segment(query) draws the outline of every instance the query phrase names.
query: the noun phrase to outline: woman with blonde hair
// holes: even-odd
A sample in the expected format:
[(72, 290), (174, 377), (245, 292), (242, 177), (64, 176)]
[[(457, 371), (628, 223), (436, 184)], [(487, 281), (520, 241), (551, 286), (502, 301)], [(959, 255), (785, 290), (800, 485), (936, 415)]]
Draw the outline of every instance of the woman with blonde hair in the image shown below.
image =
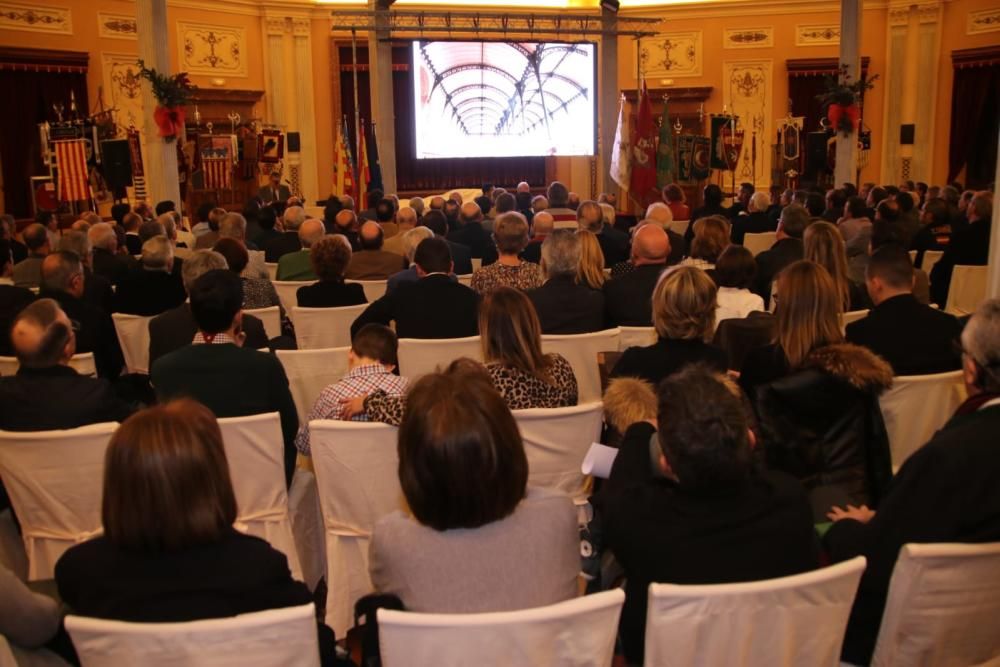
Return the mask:
[(651, 346), (630, 348), (624, 352), (611, 372), (611, 377), (634, 377), (646, 380), (656, 385), (663, 379), (691, 363), (704, 363), (717, 371), (725, 371), (727, 364), (726, 355), (722, 350), (710, 344), (714, 334), (717, 302), (717, 288), (711, 278), (701, 269), (689, 266), (667, 269), (661, 276), (652, 294), (652, 318), (659, 340)]
[(577, 283), (586, 287), (597, 290), (601, 289), (606, 279), (604, 271), (604, 256), (596, 235), (586, 230), (580, 230), (576, 233), (580, 240), (581, 256), (577, 277)]
[(740, 382), (756, 409), (769, 466), (797, 476), (809, 490), (816, 522), (822, 522), (832, 505), (876, 503), (891, 477), (891, 458), (877, 396), (892, 384), (892, 367), (866, 348), (844, 343), (840, 322), (842, 296), (828, 270), (817, 263), (801, 259), (780, 272), (774, 343), (751, 351), (744, 362)]
[(691, 243), (689, 256), (680, 263), (684, 266), (692, 266), (707, 270), (713, 269), (718, 258), (730, 242), (731, 225), (723, 216), (710, 216), (694, 221), (694, 237)]
[(807, 227), (803, 235), (804, 249), (804, 259), (812, 261), (824, 267), (833, 279), (840, 301), (842, 311), (859, 310), (871, 307), (864, 287), (850, 280), (845, 243), (842, 234), (835, 225), (827, 222), (815, 222)]

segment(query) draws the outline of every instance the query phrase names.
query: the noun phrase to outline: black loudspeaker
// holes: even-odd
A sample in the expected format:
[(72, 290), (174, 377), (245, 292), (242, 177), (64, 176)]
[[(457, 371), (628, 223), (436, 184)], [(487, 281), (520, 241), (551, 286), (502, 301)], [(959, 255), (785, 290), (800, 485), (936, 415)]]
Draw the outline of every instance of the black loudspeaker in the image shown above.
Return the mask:
[(299, 132), (289, 132), (287, 135), (287, 145), (289, 153), (300, 153), (300, 136)]
[(900, 127), (900, 143), (903, 145), (913, 145), (915, 142), (915, 124), (902, 124)]
[(806, 138), (806, 173), (811, 176), (815, 177), (819, 172), (828, 170), (827, 151), (827, 133), (824, 131), (807, 133)]
[(102, 142), (101, 147), (105, 179), (112, 190), (119, 190), (132, 185), (132, 168), (130, 158), (129, 144), (127, 140), (110, 140)]

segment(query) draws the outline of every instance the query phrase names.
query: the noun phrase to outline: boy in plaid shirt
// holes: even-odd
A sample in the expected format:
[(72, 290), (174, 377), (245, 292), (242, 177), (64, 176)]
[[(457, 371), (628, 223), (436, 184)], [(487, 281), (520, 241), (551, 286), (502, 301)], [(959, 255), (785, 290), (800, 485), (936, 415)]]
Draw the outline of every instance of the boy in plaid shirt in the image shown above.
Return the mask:
[[(326, 387), (317, 399), (305, 422), (301, 425), (295, 440), (296, 447), (303, 455), (310, 455), (308, 421), (316, 419), (338, 420), (342, 418), (344, 400), (368, 394), (379, 389), (392, 396), (402, 396), (407, 388), (407, 379), (393, 373), (398, 363), (397, 357), (398, 343), (396, 335), (390, 328), (379, 324), (368, 324), (361, 328), (354, 337), (349, 352), (349, 373), (339, 381)], [(368, 421), (367, 415), (363, 412), (352, 417), (352, 421)]]

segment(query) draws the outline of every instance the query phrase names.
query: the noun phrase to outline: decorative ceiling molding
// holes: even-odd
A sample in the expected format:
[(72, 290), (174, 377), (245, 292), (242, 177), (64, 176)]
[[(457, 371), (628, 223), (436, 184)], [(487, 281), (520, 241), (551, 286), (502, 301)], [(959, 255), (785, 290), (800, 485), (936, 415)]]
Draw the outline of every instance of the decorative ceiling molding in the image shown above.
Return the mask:
[(1000, 31), (1000, 7), (991, 9), (969, 12), (967, 16), (966, 34), (976, 34)]
[(40, 7), (35, 4), (25, 4), (0, 0), (0, 29), (6, 29), (22, 31), (64, 34), (73, 34), (71, 10), (65, 7)]
[(773, 26), (730, 29), (723, 29), (723, 48), (728, 49), (755, 48), (761, 48), (772, 47), (774, 44), (774, 31)]
[(922, 24), (935, 23), (940, 22), (942, 6), (941, 2), (937, 1), (930, 2), (897, 4), (890, 4), (889, 11), (888, 21), (891, 26), (898, 26), (908, 24), (910, 15), (911, 7), (916, 7), (918, 21)]
[(97, 17), (100, 37), (104, 38), (134, 40), (137, 40), (137, 21), (135, 16), (124, 14), (98, 12)]
[(796, 26), (795, 37), (795, 42), (796, 46), (835, 46), (840, 44), (841, 28), (839, 24), (800, 24)]

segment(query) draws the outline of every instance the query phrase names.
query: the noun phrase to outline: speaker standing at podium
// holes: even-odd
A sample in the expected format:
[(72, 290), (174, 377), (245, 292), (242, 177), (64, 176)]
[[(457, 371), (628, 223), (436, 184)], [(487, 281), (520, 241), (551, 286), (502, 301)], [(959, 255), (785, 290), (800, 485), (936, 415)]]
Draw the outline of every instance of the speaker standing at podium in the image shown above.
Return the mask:
[(259, 189), (258, 196), (265, 204), (271, 204), (277, 202), (286, 202), (292, 195), (288, 186), (281, 183), (281, 174), (277, 170), (270, 173), (269, 184)]

